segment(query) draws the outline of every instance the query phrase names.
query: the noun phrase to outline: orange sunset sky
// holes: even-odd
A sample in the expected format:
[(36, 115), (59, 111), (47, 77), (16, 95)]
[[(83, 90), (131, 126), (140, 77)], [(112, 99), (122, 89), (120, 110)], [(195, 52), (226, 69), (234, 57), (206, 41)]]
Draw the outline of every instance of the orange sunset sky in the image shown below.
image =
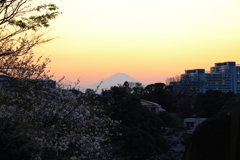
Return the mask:
[(60, 37), (48, 43), (34, 49), (35, 53), (53, 59), (49, 66), (53, 74), (58, 78), (66, 76), (69, 81), (76, 81), (80, 76), (81, 86), (92, 84), (107, 78), (116, 73), (125, 73), (138, 80), (147, 84), (159, 82), (165, 82), (166, 78), (182, 74), (187, 69), (203, 68), (207, 70), (217, 62), (235, 61), (240, 65), (240, 1), (236, 0), (62, 0), (52, 0), (52, 2), (58, 5), (62, 14), (57, 19), (52, 21), (51, 26), (55, 28), (47, 35), (53, 37), (57, 36)]

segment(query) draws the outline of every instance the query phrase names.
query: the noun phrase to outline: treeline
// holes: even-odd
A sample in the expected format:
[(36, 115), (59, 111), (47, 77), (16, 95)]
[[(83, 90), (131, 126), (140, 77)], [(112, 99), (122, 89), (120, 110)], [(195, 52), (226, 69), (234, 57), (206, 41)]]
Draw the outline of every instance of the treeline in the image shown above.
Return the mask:
[[(166, 139), (166, 130), (170, 129), (174, 132), (183, 129), (182, 122), (183, 118), (196, 116), (208, 118), (231, 105), (239, 100), (239, 96), (231, 92), (226, 93), (215, 91), (208, 91), (204, 94), (199, 94), (192, 96), (180, 94), (172, 94), (171, 87), (161, 83), (151, 84), (145, 87), (138, 83), (132, 83), (126, 82), (122, 85), (112, 87), (108, 90), (103, 90), (101, 94), (97, 94), (92, 90), (88, 89), (85, 93), (75, 90), (64, 90), (58, 87), (53, 88), (48, 84), (49, 80), (41, 81), (43, 84), (41, 88), (37, 87), (31, 82), (20, 78), (19, 84), (25, 88), (24, 90), (20, 89), (18, 85), (6, 90), (0, 90), (0, 120), (1, 124), (0, 131), (0, 156), (6, 159), (32, 159), (36, 158), (45, 160), (64, 159), (114, 159), (145, 160), (157, 155), (169, 155), (171, 152), (171, 146), (167, 137)], [(153, 113), (146, 107), (141, 104), (141, 99), (151, 101), (160, 104), (167, 112)]]
[(125, 82), (123, 85), (115, 86), (109, 90), (101, 92), (103, 96), (106, 93), (111, 93), (115, 95), (121, 94), (122, 93), (115, 88), (124, 88), (125, 92), (129, 94), (134, 95), (142, 99), (157, 103), (161, 105), (167, 112), (176, 114), (182, 118), (199, 117), (204, 118), (208, 118), (214, 115), (218, 112), (225, 107), (227, 107), (240, 100), (240, 95), (232, 92), (223, 92), (219, 91), (211, 90), (206, 91), (206, 93), (199, 93), (188, 95), (190, 94), (184, 94), (180, 92), (176, 94), (172, 86), (168, 86), (163, 83), (150, 84), (144, 87), (141, 83)]
[[(114, 154), (125, 157), (125, 159), (146, 159), (157, 154), (167, 154), (170, 146), (164, 137), (163, 138), (164, 127), (179, 129), (183, 128), (183, 119), (186, 118), (197, 117), (208, 118), (216, 114), (222, 109), (226, 108), (240, 99), (239, 96), (231, 92), (224, 93), (219, 91), (214, 91), (210, 90), (205, 93), (201, 93), (194, 95), (186, 95), (181, 93), (177, 94), (173, 93), (171, 86), (167, 86), (162, 83), (158, 83), (147, 85), (145, 88), (142, 84), (138, 83), (125, 82), (123, 85), (114, 86), (107, 90), (103, 90), (100, 95), (92, 94), (96, 97), (91, 99), (93, 103), (97, 102), (105, 109), (107, 114), (114, 120), (121, 121), (120, 126), (118, 126), (117, 131), (123, 135), (119, 136), (113, 136), (111, 140), (115, 149)], [(167, 112), (161, 112), (154, 114), (145, 107), (141, 105), (141, 99), (146, 100), (160, 104)], [(88, 90), (87, 92), (92, 92), (94, 91)]]

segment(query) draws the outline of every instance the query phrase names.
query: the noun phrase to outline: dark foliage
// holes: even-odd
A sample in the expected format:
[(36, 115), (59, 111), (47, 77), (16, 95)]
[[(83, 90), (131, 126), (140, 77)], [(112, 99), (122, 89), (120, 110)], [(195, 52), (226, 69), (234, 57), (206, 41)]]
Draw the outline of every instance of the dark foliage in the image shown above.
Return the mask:
[(129, 89), (126, 85), (120, 86), (114, 86), (109, 90), (103, 91), (100, 100), (103, 105), (105, 105), (105, 108), (108, 114), (110, 114), (113, 120), (121, 120), (120, 128), (117, 129), (123, 136), (113, 135), (112, 141), (118, 149), (115, 154), (119, 155), (121, 157), (125, 157), (125, 159), (129, 159), (136, 160), (134, 159), (142, 160), (146, 159), (154, 155), (163, 153), (167, 152), (168, 148), (167, 142), (161, 135), (162, 131), (161, 127), (165, 126), (164, 125), (161, 119), (156, 115), (152, 113), (145, 107), (141, 105), (140, 98), (135, 94), (129, 93)]
[(165, 84), (161, 83), (154, 83), (156, 84), (151, 84), (146, 86), (144, 89), (144, 94), (141, 95), (141, 98), (147, 100), (160, 104), (165, 109), (170, 110), (172, 109), (172, 105), (173, 99), (174, 98), (170, 91), (167, 89), (166, 88)]
[(208, 90), (205, 94), (199, 93), (196, 97), (194, 103), (194, 114), (195, 112), (197, 116), (200, 117), (208, 118), (216, 114), (220, 111), (222, 107), (230, 105), (237, 100), (237, 96), (232, 92), (228, 92), (226, 93), (219, 91)]
[(30, 160), (34, 158), (31, 156), (35, 155), (40, 152), (40, 150), (37, 146), (37, 145), (31, 142), (30, 138), (24, 135), (20, 136), (16, 136), (15, 132), (17, 132), (17, 128), (18, 124), (11, 122), (9, 119), (5, 118), (1, 118), (0, 121), (1, 124), (0, 129), (0, 159), (7, 160)]
[(240, 148), (240, 130), (239, 126), (240, 118), (240, 101), (228, 107), (223, 110), (217, 114), (202, 123), (196, 128), (186, 149), (184, 155), (183, 160), (240, 160), (240, 153), (239, 155)]
[(172, 128), (176, 128), (181, 129), (183, 128), (183, 124), (182, 120), (177, 114), (166, 112), (159, 112), (157, 115), (163, 122), (165, 126)]

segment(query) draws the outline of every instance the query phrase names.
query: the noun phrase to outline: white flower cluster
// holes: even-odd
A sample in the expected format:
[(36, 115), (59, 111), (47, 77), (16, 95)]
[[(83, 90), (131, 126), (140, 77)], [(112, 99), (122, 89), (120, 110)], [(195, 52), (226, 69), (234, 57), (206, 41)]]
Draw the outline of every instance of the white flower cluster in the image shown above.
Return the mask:
[(67, 157), (70, 159), (75, 160), (84, 158), (89, 159), (99, 159), (97, 158), (107, 159), (107, 156), (111, 153), (106, 153), (107, 142), (110, 137), (110, 133), (109, 129), (117, 125), (120, 122), (113, 121), (107, 116), (104, 113), (100, 106), (91, 106), (90, 103), (85, 101), (84, 95), (79, 96), (67, 92), (63, 92), (62, 89), (55, 88), (39, 89), (34, 89), (34, 85), (23, 91), (12, 90), (8, 91), (0, 90), (0, 119), (4, 119), (8, 120), (7, 123), (17, 122), (15, 136), (26, 136), (33, 141), (36, 146), (40, 148), (41, 152), (36, 156), (39, 160), (44, 154), (44, 157), (51, 156), (49, 157), (56, 156)]

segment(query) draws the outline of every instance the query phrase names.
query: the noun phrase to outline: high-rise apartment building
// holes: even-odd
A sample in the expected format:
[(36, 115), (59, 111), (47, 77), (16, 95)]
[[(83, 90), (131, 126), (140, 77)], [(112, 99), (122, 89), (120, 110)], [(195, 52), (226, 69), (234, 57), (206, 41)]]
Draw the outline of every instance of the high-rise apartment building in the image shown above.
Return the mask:
[(182, 73), (180, 82), (178, 82), (178, 85), (182, 86), (181, 88), (188, 92), (186, 93), (191, 93), (195, 92), (196, 93), (204, 93), (208, 90), (215, 90), (225, 92), (233, 91), (232, 92), (240, 94), (240, 65), (237, 65), (236, 62), (224, 62), (222, 63), (215, 63), (215, 66), (211, 67), (209, 72), (206, 72), (205, 69), (201, 69), (185, 70), (185, 74), (183, 74)]

